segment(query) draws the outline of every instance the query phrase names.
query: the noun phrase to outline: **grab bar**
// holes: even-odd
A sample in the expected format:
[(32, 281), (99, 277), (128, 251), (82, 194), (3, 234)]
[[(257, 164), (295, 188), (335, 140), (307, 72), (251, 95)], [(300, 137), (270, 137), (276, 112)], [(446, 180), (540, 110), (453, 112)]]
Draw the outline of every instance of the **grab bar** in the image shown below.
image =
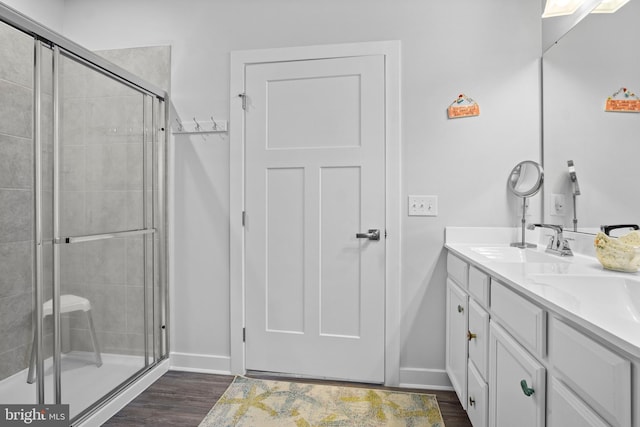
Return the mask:
[(98, 234), (81, 236), (67, 237), (63, 237), (55, 240), (54, 242), (58, 244), (64, 243), (69, 244), (82, 243), (94, 241), (103, 240), (121, 237), (128, 237), (151, 234), (155, 233), (157, 231), (154, 227), (150, 229), (142, 229), (118, 232), (110, 233)]

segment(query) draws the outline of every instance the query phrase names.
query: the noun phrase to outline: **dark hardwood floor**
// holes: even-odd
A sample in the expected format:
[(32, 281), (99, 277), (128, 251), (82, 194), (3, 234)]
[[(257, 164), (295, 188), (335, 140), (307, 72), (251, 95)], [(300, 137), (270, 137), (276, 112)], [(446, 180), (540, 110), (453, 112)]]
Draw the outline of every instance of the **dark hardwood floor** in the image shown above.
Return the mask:
[[(233, 380), (234, 376), (205, 374), (173, 371), (169, 371), (128, 405), (103, 425), (115, 427), (160, 426), (197, 426)], [(437, 398), (446, 427), (471, 427), (468, 417), (458, 401), (455, 392), (445, 391), (433, 391), (418, 389), (403, 389), (396, 390), (435, 394)], [(255, 374), (249, 376), (257, 378), (342, 385), (347, 386), (390, 389), (394, 388), (362, 384), (276, 377)]]
[(174, 371), (169, 371), (103, 425), (110, 426), (125, 426), (129, 427), (140, 426), (198, 426), (214, 404), (222, 395), (228, 386), (233, 380), (234, 376), (204, 374)]

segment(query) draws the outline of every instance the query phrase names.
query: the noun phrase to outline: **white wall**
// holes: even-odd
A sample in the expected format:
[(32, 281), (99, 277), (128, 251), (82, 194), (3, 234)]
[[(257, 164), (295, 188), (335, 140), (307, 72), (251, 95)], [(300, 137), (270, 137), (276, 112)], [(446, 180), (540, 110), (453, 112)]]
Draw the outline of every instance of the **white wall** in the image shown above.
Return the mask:
[[(229, 117), (229, 52), (234, 50), (380, 40), (402, 40), (403, 225), (402, 298), (402, 383), (447, 385), (444, 369), (444, 295), (446, 268), (443, 247), (445, 225), (470, 226), (517, 226), (518, 204), (506, 190), (506, 177), (517, 161), (540, 158), (539, 104), (540, 0), (453, 0), (445, 2), (409, 0), (194, 0), (190, 1), (166, 0), (66, 0), (64, 34), (94, 50), (160, 44), (172, 45), (172, 98), (177, 112), (183, 120)], [(213, 137), (205, 141), (199, 137), (177, 137), (175, 141), (175, 260), (173, 352), (213, 356), (190, 359), (204, 367), (223, 369), (228, 366), (229, 345), (228, 170), (228, 138)], [(405, 216), (407, 194), (439, 195), (439, 216), (435, 218)], [(445, 109), (462, 91), (480, 102), (480, 117), (448, 120)]]
[(2, 0), (2, 3), (33, 19), (42, 24), (50, 29), (59, 33), (63, 33), (64, 0)]

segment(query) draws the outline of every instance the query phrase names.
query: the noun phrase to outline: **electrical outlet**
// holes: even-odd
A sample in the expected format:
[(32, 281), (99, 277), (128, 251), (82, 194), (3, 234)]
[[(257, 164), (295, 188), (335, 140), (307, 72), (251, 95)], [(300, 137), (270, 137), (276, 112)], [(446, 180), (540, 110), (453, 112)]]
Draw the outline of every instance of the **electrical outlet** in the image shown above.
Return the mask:
[(551, 211), (553, 216), (564, 216), (566, 212), (566, 199), (564, 194), (552, 194), (552, 207)]
[(408, 210), (408, 216), (438, 216), (438, 197), (433, 195), (427, 196), (408, 195), (408, 202), (409, 203)]

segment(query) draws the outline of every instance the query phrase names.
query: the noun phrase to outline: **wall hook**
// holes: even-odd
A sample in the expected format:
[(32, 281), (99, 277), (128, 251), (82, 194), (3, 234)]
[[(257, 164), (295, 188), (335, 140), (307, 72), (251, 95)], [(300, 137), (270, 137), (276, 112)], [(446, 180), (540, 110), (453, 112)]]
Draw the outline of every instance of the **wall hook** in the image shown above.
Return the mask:
[(213, 129), (214, 131), (218, 130), (218, 125), (213, 116), (211, 116), (211, 120), (213, 123)]
[(201, 128), (195, 117), (194, 116), (193, 120), (195, 124), (195, 130), (200, 132)]
[(178, 131), (180, 132), (184, 131), (184, 128), (181, 122), (178, 118), (175, 118), (175, 119), (178, 124)]

